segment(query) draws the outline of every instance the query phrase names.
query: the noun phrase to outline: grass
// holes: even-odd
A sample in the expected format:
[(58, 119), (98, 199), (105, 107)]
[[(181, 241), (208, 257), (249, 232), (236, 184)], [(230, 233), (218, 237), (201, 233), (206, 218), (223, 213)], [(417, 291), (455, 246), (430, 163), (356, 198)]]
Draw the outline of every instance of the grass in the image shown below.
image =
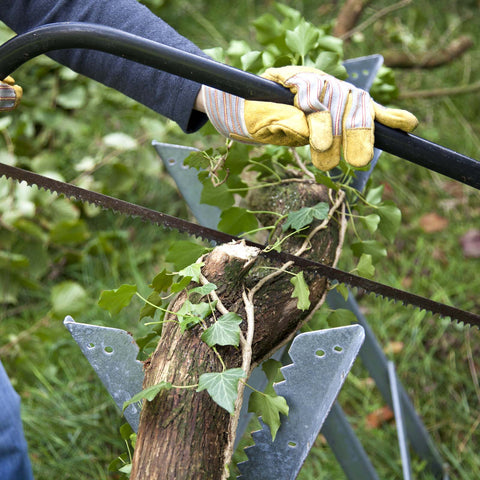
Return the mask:
[[(56, 279), (51, 279), (35, 295), (23, 296), (19, 305), (3, 309), (0, 315), (0, 357), (22, 399), (22, 417), (36, 479), (58, 478), (87, 479), (123, 478), (119, 474), (108, 472), (108, 463), (126, 450), (118, 432), (123, 420), (61, 323), (50, 311), (49, 292)], [(451, 470), (451, 478), (474, 479), (480, 476), (480, 458), (478, 454), (480, 413), (480, 389), (478, 384), (480, 337), (478, 330), (471, 330), (411, 309), (366, 296), (358, 300), (382, 346), (398, 342), (400, 347), (388, 356), (395, 361), (397, 371), (428, 431)], [(479, 259), (464, 258), (459, 242), (460, 237), (471, 228), (479, 228), (480, 209), (479, 192), (384, 154), (372, 180), (385, 184), (386, 195), (402, 209), (402, 226), (394, 243), (388, 246), (388, 257), (377, 267), (376, 280), (473, 311), (479, 311)], [(94, 305), (100, 290), (139, 280), (144, 283), (162, 263), (167, 245), (175, 238), (153, 227), (133, 220), (117, 219), (102, 214), (95, 218), (100, 230), (105, 223), (128, 234), (128, 241), (116, 244), (116, 254), (90, 254), (68, 274), (87, 287), (91, 306), (78, 320), (136, 330), (138, 326), (134, 316), (128, 311), (112, 325), (110, 319)], [(364, 31), (365, 41), (347, 46), (347, 57), (379, 52), (391, 45), (407, 49), (431, 48), (461, 33), (470, 33), (476, 40), (479, 25), (475, 2), (442, 1), (420, 8), (412, 5)], [(165, 2), (158, 13), (202, 47), (225, 43), (233, 38), (251, 38), (250, 22), (272, 6), (269, 2), (251, 0), (239, 3), (235, 10), (218, 2)], [(368, 428), (366, 418), (383, 407), (384, 403), (364, 368), (357, 362), (338, 398), (382, 478), (401, 478), (401, 469), (394, 422), (388, 421), (374, 429)], [(480, 145), (479, 104), (475, 95), (460, 95), (455, 97), (405, 101), (401, 104), (417, 114), (420, 119), (419, 135), (477, 158)], [(468, 84), (478, 77), (480, 49), (477, 43), (468, 53), (448, 66), (432, 71), (397, 71), (397, 81), (403, 91)], [(137, 201), (174, 214), (186, 214), (168, 179), (159, 187), (154, 179), (136, 187)], [(301, 479), (343, 478), (342, 471), (321, 436), (314, 446), (300, 475)], [(325, 2), (321, 9), (316, 2), (289, 2), (302, 10), (309, 20), (320, 24), (336, 13), (333, 2)], [(422, 217), (433, 212), (447, 220), (446, 228), (428, 234), (422, 226)], [(196, 144), (196, 136), (185, 137), (169, 125), (157, 139), (173, 143)], [(108, 119), (94, 137), (107, 134), (111, 128), (127, 128), (134, 119), (134, 114), (122, 114), (123, 127)], [(430, 479), (421, 461), (412, 453), (414, 478)], [(373, 2), (365, 14), (371, 14), (391, 2)], [(348, 269), (352, 262), (346, 251), (341, 266)], [(145, 145), (137, 155), (153, 155)], [(459, 18), (467, 19), (456, 27)]]

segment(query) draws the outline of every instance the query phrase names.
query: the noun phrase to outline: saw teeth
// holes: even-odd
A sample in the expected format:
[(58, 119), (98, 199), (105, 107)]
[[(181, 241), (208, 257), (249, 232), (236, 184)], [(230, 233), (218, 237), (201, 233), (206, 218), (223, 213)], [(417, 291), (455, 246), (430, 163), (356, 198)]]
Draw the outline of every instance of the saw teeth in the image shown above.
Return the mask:
[[(135, 216), (165, 228), (170, 228), (207, 241), (213, 244), (227, 243), (239, 238), (180, 219), (137, 205), (92, 191), (86, 190), (64, 182), (42, 176), (38, 174), (0, 163), (0, 174), (5, 177), (14, 179), (58, 195), (63, 195), (67, 198), (89, 203), (130, 217)], [(394, 301), (401, 301), (403, 305), (410, 305), (456, 321), (462, 321), (468, 325), (480, 326), (480, 316), (451, 306), (441, 304), (432, 300), (345, 272), (323, 264), (285, 253), (270, 251), (267, 256), (263, 251), (265, 257), (278, 262), (285, 263), (292, 260), (298, 268), (305, 268), (321, 277), (344, 284), (363, 292)], [(262, 252), (265, 246), (247, 240), (247, 245), (259, 248)]]

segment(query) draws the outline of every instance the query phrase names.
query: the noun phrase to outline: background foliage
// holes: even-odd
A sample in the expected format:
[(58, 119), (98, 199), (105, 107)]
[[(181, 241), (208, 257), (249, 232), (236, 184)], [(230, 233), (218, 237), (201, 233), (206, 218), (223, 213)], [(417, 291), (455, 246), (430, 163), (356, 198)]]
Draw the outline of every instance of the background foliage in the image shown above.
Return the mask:
[[(118, 430), (123, 421), (61, 323), (64, 314), (72, 314), (78, 321), (112, 325), (112, 321), (97, 305), (99, 291), (134, 282), (142, 289), (165, 264), (168, 248), (182, 237), (136, 221), (116, 216), (1, 179), (0, 184), (0, 357), (23, 401), (23, 418), (36, 478), (116, 478), (119, 473), (107, 473), (108, 463), (126, 450)], [(177, 127), (119, 94), (88, 80), (44, 57), (26, 64), (14, 75), (26, 92), (20, 109), (0, 119), (2, 139), (0, 160), (45, 173), (178, 216), (189, 214), (150, 146), (151, 139), (200, 147), (221, 146), (219, 137), (184, 136)], [(479, 441), (480, 399), (478, 354), (480, 350), (478, 333), (396, 305), (365, 297), (360, 302), (389, 356), (394, 359), (401, 378), (446, 461), (451, 465), (454, 478), (475, 479), (480, 469), (480, 463), (475, 446)], [(383, 185), (384, 195), (402, 210), (401, 228), (393, 243), (386, 245), (386, 255), (376, 266), (376, 280), (478, 312), (478, 258), (465, 257), (462, 237), (479, 226), (479, 192), (384, 154), (372, 177), (373, 185)], [(401, 100), (405, 92), (471, 84), (478, 76), (480, 50), (477, 42), (465, 55), (440, 69), (394, 71), (400, 97), (391, 99), (396, 90), (374, 91), (381, 102), (389, 101), (414, 111), (420, 119), (419, 135), (478, 158), (480, 105), (475, 94)], [(202, 48), (223, 47), (230, 63), (256, 71), (259, 62), (278, 61), (275, 51), (257, 54), (265, 48), (257, 34), (260, 16), (276, 12), (273, 2), (249, 0), (237, 3), (235, 10), (226, 2), (148, 1), (147, 5)], [(438, 51), (461, 33), (470, 33), (476, 42), (478, 27), (477, 2), (440, 2), (430, 5), (410, 3), (360, 30), (345, 47), (345, 59), (396, 48), (412, 54)], [(357, 364), (339, 398), (382, 477), (393, 478), (401, 475), (394, 425), (382, 419), (383, 403), (363, 368)], [(327, 446), (319, 439), (300, 478), (341, 478), (341, 473)], [(305, 19), (328, 32), (339, 10), (338, 2), (289, 2)], [(116, 326), (143, 334), (136, 315), (128, 309), (115, 319)], [(366, 9), (362, 20), (371, 18), (395, 2), (375, 1)], [(340, 266), (350, 270), (355, 264), (347, 250)], [(420, 461), (415, 460), (416, 478), (428, 478)], [(322, 46), (333, 54), (340, 54), (338, 43)], [(1, 40), (9, 38), (13, 33), (2, 27)]]

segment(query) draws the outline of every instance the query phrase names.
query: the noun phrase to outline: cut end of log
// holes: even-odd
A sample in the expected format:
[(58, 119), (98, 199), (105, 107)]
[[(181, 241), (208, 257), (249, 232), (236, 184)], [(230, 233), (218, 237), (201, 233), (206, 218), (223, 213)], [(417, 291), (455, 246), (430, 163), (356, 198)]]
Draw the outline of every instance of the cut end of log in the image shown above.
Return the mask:
[(240, 260), (244, 260), (245, 262), (249, 262), (255, 259), (260, 253), (260, 249), (251, 246), (247, 246), (245, 242), (241, 241), (242, 242), (232, 242), (227, 244), (223, 244), (217, 247), (212, 253), (216, 253), (220, 255), (224, 254), (229, 256), (230, 258), (234, 258)]

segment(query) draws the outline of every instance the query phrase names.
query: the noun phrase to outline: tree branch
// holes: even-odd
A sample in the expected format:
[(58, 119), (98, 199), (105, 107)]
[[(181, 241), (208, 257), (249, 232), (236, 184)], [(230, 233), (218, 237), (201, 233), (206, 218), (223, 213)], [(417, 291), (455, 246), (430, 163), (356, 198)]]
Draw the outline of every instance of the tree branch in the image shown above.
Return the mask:
[(400, 92), (398, 98), (401, 99), (430, 98), (442, 96), (452, 96), (464, 94), (470, 94), (480, 90), (480, 81), (475, 83), (456, 87), (436, 88), (438, 89), (424, 90), (410, 91)]
[(448, 46), (441, 50), (420, 55), (415, 55), (401, 51), (388, 51), (383, 54), (386, 66), (400, 68), (435, 68), (448, 63), (459, 57), (473, 45), (473, 40), (468, 36), (461, 36), (451, 42)]
[(365, 7), (369, 4), (371, 0), (346, 0), (337, 17), (334, 29), (333, 30), (333, 35), (343, 39), (347, 39), (346, 35), (352, 30), (353, 30), (359, 19)]

